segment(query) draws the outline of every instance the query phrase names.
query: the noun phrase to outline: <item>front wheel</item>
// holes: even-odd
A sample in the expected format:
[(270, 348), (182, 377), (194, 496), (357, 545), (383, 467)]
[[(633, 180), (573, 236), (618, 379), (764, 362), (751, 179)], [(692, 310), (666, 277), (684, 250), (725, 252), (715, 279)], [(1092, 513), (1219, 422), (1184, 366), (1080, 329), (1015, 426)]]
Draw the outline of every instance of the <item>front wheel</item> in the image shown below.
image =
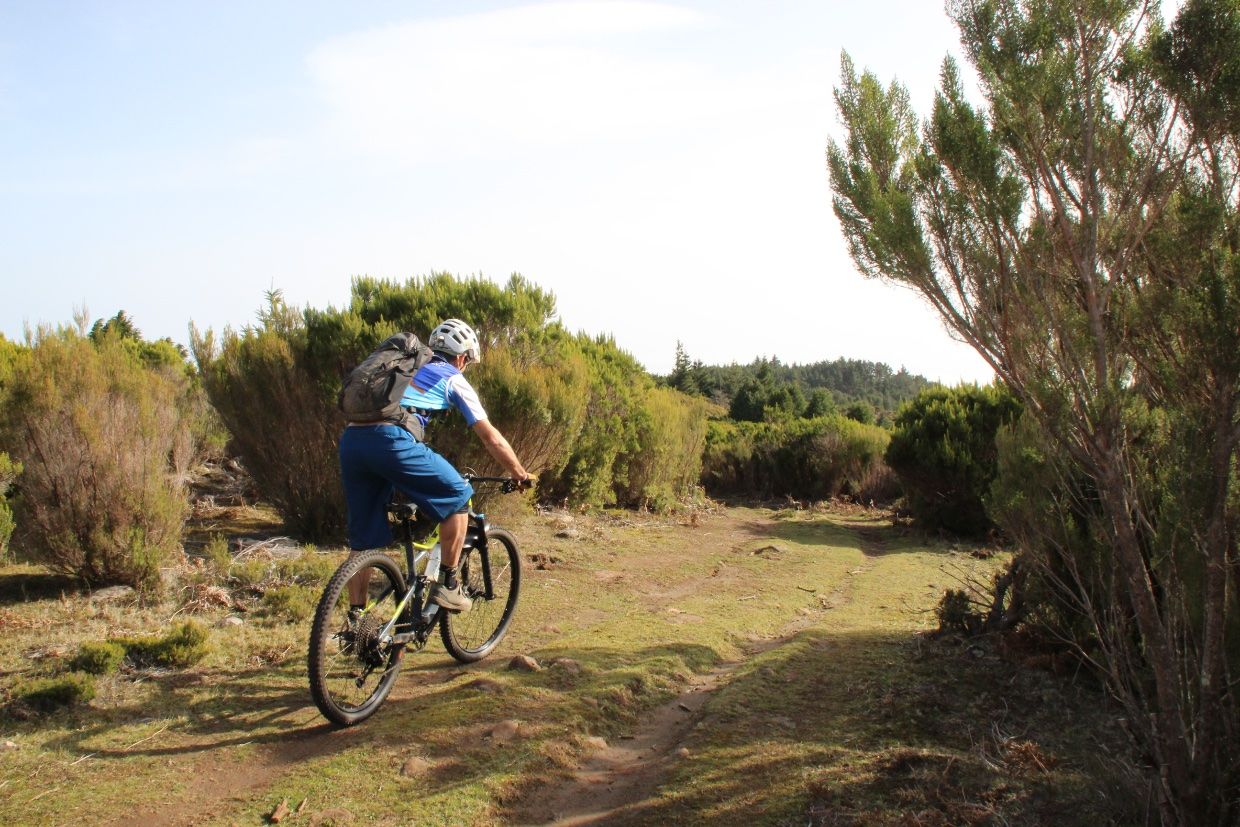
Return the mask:
[[(399, 567), (382, 550), (354, 554), (337, 571), (328, 583), (316, 610), (309, 644), (308, 659), (310, 686), (315, 703), (326, 718), (342, 727), (357, 724), (374, 714), (390, 692), (399, 670), (404, 646), (385, 643), (380, 633), (393, 617), (404, 594), (404, 579)], [(365, 584), (364, 610), (351, 611), (351, 581), (357, 590)]]
[[(472, 608), (464, 613), (443, 612), (440, 627), (442, 641), (449, 654), (460, 662), (471, 663), (486, 657), (503, 638), (511, 622), (518, 600), (521, 576), (520, 558), (515, 538), (507, 530), (492, 528), (487, 531), (486, 551), (475, 547), (463, 550), (460, 565), (460, 575), (465, 594), (473, 601)], [(488, 578), (490, 582), (489, 598), (487, 588)]]

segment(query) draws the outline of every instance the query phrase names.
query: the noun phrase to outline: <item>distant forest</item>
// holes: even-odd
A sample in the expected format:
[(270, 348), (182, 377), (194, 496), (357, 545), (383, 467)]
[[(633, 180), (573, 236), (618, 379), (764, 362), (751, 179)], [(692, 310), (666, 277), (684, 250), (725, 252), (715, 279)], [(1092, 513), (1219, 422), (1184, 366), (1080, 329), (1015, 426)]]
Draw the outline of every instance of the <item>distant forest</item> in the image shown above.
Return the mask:
[(922, 376), (910, 373), (902, 368), (896, 371), (884, 363), (842, 358), (802, 365), (781, 363), (777, 357), (755, 359), (751, 364), (707, 365), (690, 357), (678, 342), (673, 372), (660, 380), (687, 394), (703, 396), (726, 409), (730, 418), (740, 421), (764, 421), (785, 417), (814, 417), (838, 412), (868, 424), (888, 424), (900, 405), (934, 383)]

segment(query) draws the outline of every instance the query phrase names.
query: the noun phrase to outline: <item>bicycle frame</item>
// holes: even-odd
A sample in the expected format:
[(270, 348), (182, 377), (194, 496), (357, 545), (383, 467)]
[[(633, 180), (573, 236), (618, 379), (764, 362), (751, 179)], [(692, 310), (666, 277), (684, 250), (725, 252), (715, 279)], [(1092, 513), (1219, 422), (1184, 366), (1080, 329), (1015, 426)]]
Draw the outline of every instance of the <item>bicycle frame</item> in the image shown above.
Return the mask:
[[(440, 607), (433, 603), (426, 605), (415, 620), (409, 618), (410, 606), (423, 606), (426, 586), (438, 578), (441, 564), (440, 529), (438, 525), (421, 541), (413, 540), (413, 520), (417, 510), (411, 503), (388, 505), (389, 513), (400, 518), (400, 537), (405, 553), (406, 570), (408, 578), (407, 590), (395, 610), (392, 618), (378, 633), (379, 640), (384, 644), (424, 643), (438, 619)], [(488, 525), (484, 514), (472, 510), (472, 499), (467, 503), (468, 519), (462, 553), (471, 550), (478, 550), (484, 587), (483, 597), (488, 600), (494, 597), (486, 535)], [(478, 482), (506, 482), (506, 478), (471, 477), (466, 479)], [(389, 596), (386, 592), (367, 604), (363, 613)], [(398, 633), (394, 631), (400, 626), (410, 626), (409, 631)], [(419, 574), (418, 565), (424, 561), (426, 566)]]

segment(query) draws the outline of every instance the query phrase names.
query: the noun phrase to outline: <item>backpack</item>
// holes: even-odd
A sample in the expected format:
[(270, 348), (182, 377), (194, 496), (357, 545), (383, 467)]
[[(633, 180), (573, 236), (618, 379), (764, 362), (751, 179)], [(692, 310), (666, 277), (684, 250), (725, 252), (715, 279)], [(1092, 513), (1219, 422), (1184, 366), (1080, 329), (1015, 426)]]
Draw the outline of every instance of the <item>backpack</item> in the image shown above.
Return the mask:
[(398, 333), (385, 340), (347, 376), (338, 397), (338, 406), (348, 421), (371, 423), (384, 421), (404, 427), (419, 441), (424, 437), (421, 421), (411, 412), (401, 406), (400, 402), (413, 377), (420, 368), (432, 359), (433, 352), (412, 333)]

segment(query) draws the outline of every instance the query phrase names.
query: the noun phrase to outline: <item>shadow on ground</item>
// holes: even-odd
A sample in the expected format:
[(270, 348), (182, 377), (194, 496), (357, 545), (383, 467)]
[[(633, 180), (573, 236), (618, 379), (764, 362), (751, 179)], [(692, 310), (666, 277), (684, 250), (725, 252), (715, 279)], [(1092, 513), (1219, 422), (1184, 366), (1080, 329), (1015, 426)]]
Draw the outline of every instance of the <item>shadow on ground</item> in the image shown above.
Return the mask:
[[(834, 634), (818, 629), (799, 633), (780, 646), (746, 661), (727, 676), (684, 745), (687, 757), (677, 763), (657, 794), (636, 801), (594, 823), (612, 825), (711, 824), (888, 825), (1095, 825), (1143, 823), (1139, 777), (1122, 758), (1128, 749), (1103, 698), (1091, 689), (1066, 684), (1049, 674), (1020, 669), (960, 643), (931, 642), (910, 634)], [(508, 813), (509, 823), (520, 823), (518, 807)], [(525, 799), (539, 794), (539, 787), (526, 787)], [(1064, 728), (1065, 715), (1078, 726)]]

